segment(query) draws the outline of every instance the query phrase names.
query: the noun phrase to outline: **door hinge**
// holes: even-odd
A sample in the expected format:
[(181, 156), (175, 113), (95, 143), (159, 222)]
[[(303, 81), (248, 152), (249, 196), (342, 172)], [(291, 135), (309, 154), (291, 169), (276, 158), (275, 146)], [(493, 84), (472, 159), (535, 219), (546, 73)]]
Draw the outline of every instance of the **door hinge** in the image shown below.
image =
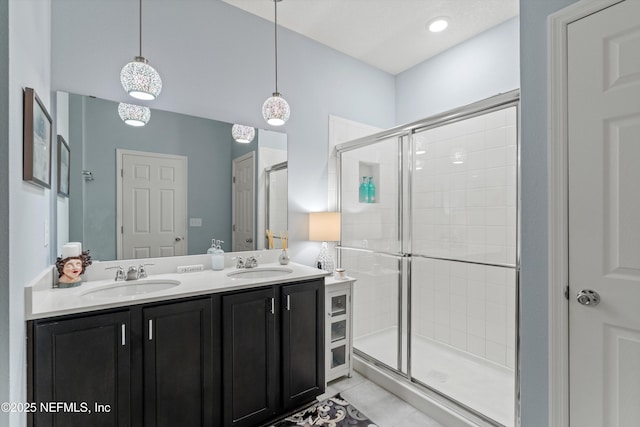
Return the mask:
[(236, 231), (236, 226), (234, 223), (232, 226), (232, 231), (236, 232), (234, 231)]
[(567, 300), (569, 300), (569, 287), (568, 285), (565, 289), (564, 295)]
[(232, 178), (232, 183), (235, 184), (236, 182), (236, 178), (234, 175)]
[(124, 234), (124, 230), (122, 225), (121, 228), (121, 234)]
[(121, 169), (121, 177), (123, 177), (124, 176), (123, 169)]

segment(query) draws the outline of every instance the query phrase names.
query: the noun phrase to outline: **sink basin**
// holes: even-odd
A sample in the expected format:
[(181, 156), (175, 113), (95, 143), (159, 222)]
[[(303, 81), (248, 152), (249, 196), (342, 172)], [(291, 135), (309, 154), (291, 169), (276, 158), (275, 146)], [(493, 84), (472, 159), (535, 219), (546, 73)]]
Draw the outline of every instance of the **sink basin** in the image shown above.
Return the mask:
[(270, 267), (264, 267), (266, 268), (261, 268), (241, 269), (228, 273), (227, 276), (232, 278), (241, 279), (247, 279), (268, 278), (286, 275), (291, 273), (294, 271), (288, 268)]
[(117, 282), (112, 285), (109, 285), (95, 289), (90, 290), (82, 294), (83, 297), (98, 299), (104, 298), (123, 297), (129, 297), (163, 291), (174, 287), (180, 285), (181, 281), (174, 280), (150, 279), (148, 280), (138, 280), (126, 282)]

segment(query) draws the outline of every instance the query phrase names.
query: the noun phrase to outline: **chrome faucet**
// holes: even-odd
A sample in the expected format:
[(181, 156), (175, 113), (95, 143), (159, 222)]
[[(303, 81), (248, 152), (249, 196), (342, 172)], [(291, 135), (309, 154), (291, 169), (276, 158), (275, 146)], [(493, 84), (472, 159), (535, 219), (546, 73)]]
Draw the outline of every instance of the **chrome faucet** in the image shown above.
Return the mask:
[(245, 268), (245, 262), (243, 258), (239, 256), (233, 258), (236, 259), (236, 268), (239, 269)]
[(138, 278), (140, 279), (149, 277), (148, 276), (146, 269), (146, 266), (154, 265), (155, 264), (148, 263), (146, 264), (140, 264), (138, 267)]
[(122, 281), (127, 280), (125, 276), (125, 272), (123, 267), (121, 266), (115, 266), (111, 267), (106, 268), (106, 270), (115, 269), (116, 269), (116, 275), (114, 280), (117, 281)]
[(146, 266), (153, 265), (149, 263), (147, 264), (140, 264), (138, 267), (134, 266), (129, 266), (126, 273), (124, 267), (120, 266), (115, 266), (106, 268), (105, 270), (116, 269), (116, 274), (115, 281), (124, 281), (135, 280), (148, 277)]
[(250, 256), (245, 259), (241, 258), (243, 257), (237, 256), (239, 257), (235, 257), (232, 259), (236, 259), (236, 268), (239, 269), (253, 268), (258, 266), (257, 257), (255, 256)]
[(127, 272), (126, 280), (128, 281), (131, 280), (135, 280), (148, 277), (145, 266), (150, 265), (154, 265), (152, 264), (141, 264), (138, 266), (129, 266)]
[(127, 270), (126, 280), (128, 281), (131, 280), (137, 280), (139, 277), (139, 272), (138, 267), (134, 266), (129, 266)]

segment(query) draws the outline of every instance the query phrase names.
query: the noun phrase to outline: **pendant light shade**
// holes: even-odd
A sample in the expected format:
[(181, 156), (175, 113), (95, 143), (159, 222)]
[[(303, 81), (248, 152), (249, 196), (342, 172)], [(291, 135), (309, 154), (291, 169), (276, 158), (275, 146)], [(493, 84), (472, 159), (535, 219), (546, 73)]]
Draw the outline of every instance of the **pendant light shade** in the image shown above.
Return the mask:
[(272, 97), (268, 98), (264, 103), (262, 109), (263, 116), (268, 124), (275, 126), (281, 126), (290, 118), (290, 108), (288, 103), (278, 92), (274, 92)]
[(149, 65), (147, 59), (142, 56), (142, 0), (140, 0), (139, 5), (139, 55), (134, 57), (134, 60), (123, 67), (120, 74), (120, 80), (125, 91), (130, 95), (135, 98), (143, 100), (153, 100), (160, 94), (162, 87), (162, 81), (159, 74), (153, 67)]
[(121, 82), (123, 87), (128, 94), (135, 98), (143, 100), (153, 100), (160, 94), (162, 87), (162, 81), (159, 75), (155, 69), (149, 65), (147, 60), (141, 56), (135, 56), (134, 61), (125, 65), (121, 71), (120, 76)]
[(128, 125), (136, 127), (144, 126), (148, 122), (150, 118), (150, 111), (149, 107), (125, 103), (120, 103), (118, 106), (118, 113), (121, 119)]
[(254, 139), (255, 135), (255, 129), (249, 126), (234, 124), (232, 127), (232, 135), (235, 141), (239, 143), (250, 143)]
[(287, 102), (278, 91), (278, 61), (277, 54), (278, 50), (277, 45), (277, 3), (283, 0), (274, 0), (274, 34), (275, 56), (275, 91), (272, 96), (265, 101), (262, 108), (263, 116), (267, 123), (273, 126), (281, 126), (290, 118), (290, 108)]

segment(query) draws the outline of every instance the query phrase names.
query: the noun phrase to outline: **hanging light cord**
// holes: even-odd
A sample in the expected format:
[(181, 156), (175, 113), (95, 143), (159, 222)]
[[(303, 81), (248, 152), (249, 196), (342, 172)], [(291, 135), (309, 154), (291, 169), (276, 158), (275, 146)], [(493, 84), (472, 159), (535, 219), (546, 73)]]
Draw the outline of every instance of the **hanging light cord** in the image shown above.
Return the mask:
[(277, 3), (281, 0), (274, 0), (274, 34), (275, 56), (275, 92), (278, 93), (278, 55), (277, 32)]
[(139, 56), (142, 57), (142, 0), (140, 0), (139, 3), (139, 30), (140, 28), (139, 35)]

